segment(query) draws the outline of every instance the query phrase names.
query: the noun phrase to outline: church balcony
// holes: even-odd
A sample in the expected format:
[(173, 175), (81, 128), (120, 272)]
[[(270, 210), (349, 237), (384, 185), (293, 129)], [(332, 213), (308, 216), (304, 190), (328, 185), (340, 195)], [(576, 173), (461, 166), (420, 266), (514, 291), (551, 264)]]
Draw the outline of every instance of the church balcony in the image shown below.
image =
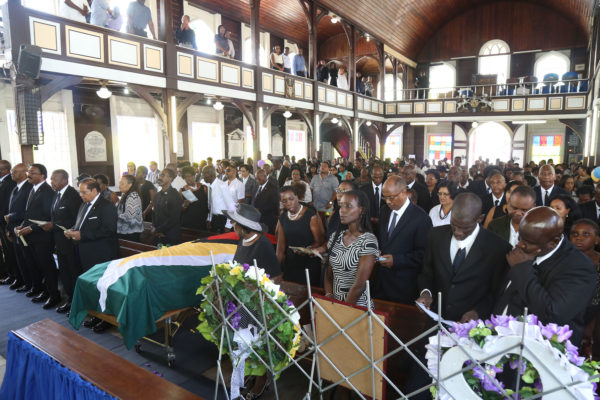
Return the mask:
[(41, 69), (46, 72), (86, 77), (215, 96), (256, 102), (387, 123), (418, 121), (453, 121), (552, 118), (584, 118), (590, 102), (587, 79), (576, 79), (571, 81), (488, 85), (476, 85), (439, 89), (428, 89), (428, 94), (422, 89), (404, 89), (397, 101), (384, 101), (340, 89), (321, 82), (211, 54), (207, 54), (170, 43), (154, 40), (78, 22), (19, 6), (12, 9), (5, 27), (9, 27), (6, 57), (9, 61), (17, 56), (19, 46), (25, 42), (43, 48)]

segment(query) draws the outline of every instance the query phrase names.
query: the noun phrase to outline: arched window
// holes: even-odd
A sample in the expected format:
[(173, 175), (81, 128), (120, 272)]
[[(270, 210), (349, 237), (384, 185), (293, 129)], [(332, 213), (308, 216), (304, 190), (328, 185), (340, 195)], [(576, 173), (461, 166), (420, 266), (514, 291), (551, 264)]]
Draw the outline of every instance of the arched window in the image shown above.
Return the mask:
[(496, 122), (487, 122), (478, 125), (469, 137), (469, 160), (468, 165), (473, 165), (477, 159), (489, 160), (493, 164), (497, 159), (502, 160), (508, 160), (511, 156), (512, 142), (510, 133), (504, 125)]
[(497, 75), (497, 84), (505, 83), (510, 74), (510, 49), (507, 43), (498, 39), (487, 41), (481, 48), (479, 54), (479, 74), (486, 75)]
[[(245, 39), (244, 46), (243, 61), (247, 63), (252, 63), (252, 38)], [(267, 56), (263, 47), (261, 46), (259, 50), (260, 65), (264, 67), (268, 67), (269, 61)]]
[(455, 66), (449, 63), (444, 63), (437, 65), (432, 65), (429, 70), (429, 94), (428, 98), (438, 98), (441, 94), (445, 94), (449, 92), (453, 92), (456, 84), (456, 70)]
[(570, 70), (570, 62), (569, 57), (562, 53), (554, 51), (551, 51), (539, 57), (536, 61), (534, 67), (534, 74), (538, 79), (539, 82), (543, 81), (544, 76), (549, 73), (554, 73), (558, 75), (559, 80), (561, 79), (562, 75)]
[(402, 81), (402, 77), (400, 73), (398, 74), (396, 86), (396, 97), (394, 100), (394, 75), (391, 73), (387, 73), (385, 76), (385, 87), (384, 100), (386, 101), (401, 100), (403, 85)]
[(190, 26), (194, 31), (196, 38), (196, 42), (198, 47), (198, 51), (210, 54), (215, 54), (216, 50), (216, 46), (214, 42), (215, 33), (204, 20), (200, 19), (195, 20), (190, 22)]

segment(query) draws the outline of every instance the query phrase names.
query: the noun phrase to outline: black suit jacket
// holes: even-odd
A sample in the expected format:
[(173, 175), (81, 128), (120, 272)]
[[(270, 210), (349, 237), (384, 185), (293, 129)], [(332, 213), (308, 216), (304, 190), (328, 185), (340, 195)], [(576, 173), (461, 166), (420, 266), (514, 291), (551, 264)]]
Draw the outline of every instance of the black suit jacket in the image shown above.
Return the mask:
[(47, 221), (51, 221), (51, 210), (54, 198), (54, 192), (49, 184), (44, 181), (39, 188), (32, 194), (25, 212), (23, 224), (23, 227), (30, 227), (32, 231), (26, 238), (28, 242), (49, 242), (53, 240), (53, 233), (42, 230), (40, 226), (30, 220)]
[(53, 205), (51, 211), (51, 219), (54, 225), (53, 234), (57, 251), (60, 252), (71, 251), (74, 242), (64, 236), (64, 231), (57, 226), (58, 225), (66, 228), (70, 228), (75, 224), (78, 212), (82, 202), (81, 198), (77, 190), (70, 186), (68, 186), (65, 191), (60, 200), (56, 203), (58, 192), (56, 192), (53, 198)]
[(416, 191), (417, 195), (417, 205), (427, 212), (431, 209), (431, 201), (427, 187), (419, 182), (415, 181), (412, 187), (412, 189)]
[(170, 187), (165, 191), (161, 190), (157, 192), (154, 199), (153, 214), (153, 225), (157, 231), (164, 234), (166, 238), (160, 239), (159, 243), (178, 244), (181, 242), (181, 208), (183, 201), (181, 196), (176, 189)]
[[(277, 178), (278, 188), (282, 188), (285, 183), (286, 180), (291, 177), (291, 171), (289, 167), (283, 166), (282, 166), (280, 170), (279, 177)], [(275, 175), (275, 170), (273, 173), (274, 177)]]
[(494, 302), (494, 293), (498, 290), (498, 286), (507, 270), (506, 254), (512, 249), (510, 244), (493, 233), (481, 228), (463, 263), (455, 271), (452, 266), (450, 250), (450, 245), (453, 234), (450, 224), (434, 228), (430, 231), (421, 274), (418, 279), (420, 291), (427, 289), (431, 291), (434, 301), (433, 310), (437, 310), (437, 293), (442, 292), (442, 316), (448, 320), (459, 321), (464, 313), (474, 309), (482, 320), (490, 316)]
[[(559, 187), (555, 184), (552, 189), (552, 190), (549, 195), (549, 199), (558, 194), (560, 194), (571, 195), (564, 189)], [(541, 186), (537, 186), (534, 188), (536, 195), (536, 206), (542, 206), (543, 204), (543, 200), (542, 195)], [(547, 207), (550, 204), (546, 204)]]
[[(109, 201), (100, 195), (83, 221), (80, 229), (81, 239), (78, 244), (81, 263), (83, 270), (86, 271), (95, 265), (118, 258), (119, 254), (117, 235), (117, 208)], [(84, 207), (83, 203), (80, 207)]]
[[(488, 212), (495, 206), (494, 202), (495, 200), (492, 193), (485, 195), (482, 202), (482, 214), (487, 215)], [(500, 208), (501, 207), (505, 204), (506, 204), (506, 197), (504, 194), (499, 204)]]
[(587, 218), (597, 222), (600, 221), (600, 220), (597, 216), (597, 208), (595, 200), (592, 200), (579, 205), (579, 207), (581, 214), (582, 218)]
[(429, 216), (419, 207), (409, 202), (409, 204), (390, 236), (387, 230), (390, 220), (391, 211), (387, 205), (383, 206), (380, 213), (379, 236), (381, 254), (391, 254), (393, 258), (393, 268), (378, 267), (377, 279), (374, 293), (374, 297), (412, 305), (417, 297), (417, 279), (422, 267), (422, 263), (425, 252), (428, 233), (432, 226)]
[(471, 182), (467, 188), (467, 190), (476, 194), (483, 200), (489, 194), (486, 187), (485, 180), (479, 180)]
[(25, 211), (26, 205), (30, 190), (32, 189), (32, 185), (27, 181), (23, 183), (20, 189), (16, 185), (13, 189), (10, 196), (9, 203), (9, 207), (8, 214), (9, 218), (7, 226), (7, 230), (11, 231), (11, 236), (14, 228), (21, 225), (25, 217)]
[[(508, 271), (507, 276), (500, 287), (499, 296), (493, 312), (500, 315), (508, 304), (507, 314), (515, 316), (521, 315), (527, 306), (529, 313), (537, 315), (540, 321), (545, 324), (552, 322), (561, 325), (568, 324), (573, 331), (571, 342), (578, 347), (583, 336), (584, 320), (584, 313), (594, 294), (598, 278), (598, 274), (592, 261), (580, 251), (565, 237), (557, 251), (549, 258), (539, 265), (533, 265), (532, 260), (514, 266)], [(507, 287), (509, 280), (511, 284)]]
[(0, 183), (0, 228), (6, 228), (6, 222), (3, 217), (8, 214), (10, 197), (12, 191), (16, 184), (12, 179), (9, 173)]
[(508, 214), (501, 217), (495, 219), (490, 222), (487, 228), (489, 230), (508, 242), (510, 239), (510, 230), (511, 218)]
[(258, 195), (255, 193), (253, 198), (252, 205), (260, 211), (261, 215), (260, 222), (265, 224), (268, 228), (269, 233), (274, 233), (278, 218), (279, 204), (279, 191), (276, 185), (269, 181), (267, 181), (266, 185)]
[(245, 197), (244, 202), (247, 204), (251, 204), (253, 198), (256, 191), (258, 187), (258, 185), (255, 178), (249, 176), (245, 184)]
[(380, 202), (379, 207), (377, 207), (377, 203), (378, 199), (375, 197), (375, 193), (373, 183), (369, 183), (360, 187), (360, 190), (364, 192), (369, 200), (369, 206), (370, 216), (375, 218), (379, 218), (379, 213), (382, 207), (385, 203), (382, 196), (381, 192), (383, 185), (383, 183), (380, 188), (379, 200)]

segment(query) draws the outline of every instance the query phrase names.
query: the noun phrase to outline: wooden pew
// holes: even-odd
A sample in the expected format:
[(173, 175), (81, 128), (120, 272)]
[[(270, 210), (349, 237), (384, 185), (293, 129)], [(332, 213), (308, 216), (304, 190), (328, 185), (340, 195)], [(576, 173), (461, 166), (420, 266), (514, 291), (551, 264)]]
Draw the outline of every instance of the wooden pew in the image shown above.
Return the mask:
[(46, 319), (12, 332), (19, 338), (29, 343), (55, 360), (105, 392), (120, 399), (161, 399), (184, 400), (202, 400), (202, 398), (118, 356), (106, 349), (51, 320)]

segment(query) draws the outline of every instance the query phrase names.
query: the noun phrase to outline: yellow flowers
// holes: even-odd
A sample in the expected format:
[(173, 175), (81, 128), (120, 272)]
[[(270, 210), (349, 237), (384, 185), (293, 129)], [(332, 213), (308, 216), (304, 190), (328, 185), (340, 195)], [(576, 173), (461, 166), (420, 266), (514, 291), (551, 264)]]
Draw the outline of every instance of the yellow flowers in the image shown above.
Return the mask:
[(233, 268), (229, 271), (229, 274), (233, 276), (237, 276), (241, 274), (243, 270), (243, 268), (239, 266), (237, 266)]

